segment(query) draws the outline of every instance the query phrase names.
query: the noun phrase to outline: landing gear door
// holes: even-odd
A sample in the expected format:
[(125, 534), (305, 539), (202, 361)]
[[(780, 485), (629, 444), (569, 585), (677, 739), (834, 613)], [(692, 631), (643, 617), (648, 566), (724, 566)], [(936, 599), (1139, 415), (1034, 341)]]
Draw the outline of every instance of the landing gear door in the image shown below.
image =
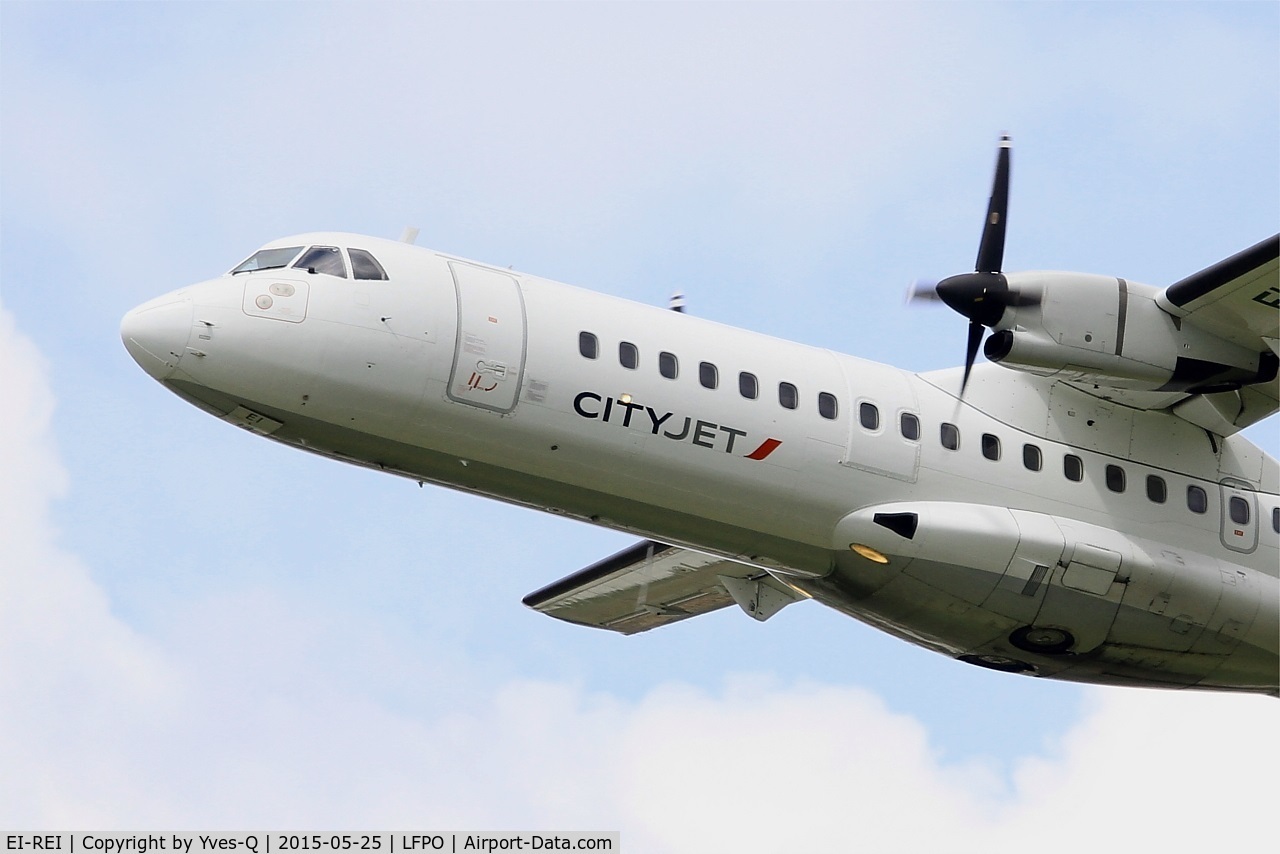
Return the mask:
[(506, 273), (451, 260), (449, 264), (455, 286), (458, 310), (458, 323), (454, 360), (446, 395), (453, 401), (504, 414), (512, 412), (517, 402), (523, 374), (526, 345), (526, 320), (522, 295), (517, 281)]

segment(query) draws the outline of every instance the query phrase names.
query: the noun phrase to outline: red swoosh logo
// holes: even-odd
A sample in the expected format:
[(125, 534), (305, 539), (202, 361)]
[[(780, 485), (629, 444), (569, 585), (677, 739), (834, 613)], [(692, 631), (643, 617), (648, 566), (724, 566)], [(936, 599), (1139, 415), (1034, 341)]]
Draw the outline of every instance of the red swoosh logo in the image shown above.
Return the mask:
[(762, 460), (769, 456), (774, 450), (782, 444), (781, 440), (772, 438), (768, 438), (756, 449), (745, 457), (748, 459), (755, 460)]

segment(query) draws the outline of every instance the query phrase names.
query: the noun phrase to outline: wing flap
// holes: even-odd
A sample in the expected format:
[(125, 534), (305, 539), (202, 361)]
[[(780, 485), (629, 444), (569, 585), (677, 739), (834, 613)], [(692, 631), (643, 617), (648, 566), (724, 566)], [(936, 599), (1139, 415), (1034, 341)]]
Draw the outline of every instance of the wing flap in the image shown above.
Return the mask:
[(566, 621), (630, 635), (732, 605), (736, 600), (721, 578), (760, 582), (795, 599), (803, 598), (761, 570), (733, 561), (646, 539), (612, 556), (527, 595), (522, 601), (532, 609)]

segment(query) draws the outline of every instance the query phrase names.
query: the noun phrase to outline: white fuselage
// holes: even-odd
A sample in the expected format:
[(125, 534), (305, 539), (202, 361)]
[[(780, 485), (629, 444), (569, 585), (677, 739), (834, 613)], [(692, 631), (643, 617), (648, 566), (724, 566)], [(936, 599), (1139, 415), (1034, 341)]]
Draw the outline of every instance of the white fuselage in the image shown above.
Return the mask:
[[(232, 423), (321, 454), (566, 515), (757, 566), (816, 599), (917, 643), (978, 664), (1082, 681), (1276, 692), (1278, 634), (1277, 463), (1239, 435), (1220, 439), (1169, 414), (1125, 408), (1058, 382), (990, 365), (978, 366), (961, 401), (958, 370), (921, 375), (389, 241), (326, 232), (269, 243), (368, 249), (386, 267), (387, 280), (362, 280), (287, 267), (227, 275), (161, 297), (130, 312), (121, 332), (138, 363), (176, 393)], [(1009, 635), (1026, 626), (1058, 627), (1074, 638), (1069, 651), (1010, 645)], [(909, 538), (881, 521), (896, 512), (918, 520), (919, 532)], [(875, 563), (850, 550), (855, 543), (881, 552), (889, 563)]]

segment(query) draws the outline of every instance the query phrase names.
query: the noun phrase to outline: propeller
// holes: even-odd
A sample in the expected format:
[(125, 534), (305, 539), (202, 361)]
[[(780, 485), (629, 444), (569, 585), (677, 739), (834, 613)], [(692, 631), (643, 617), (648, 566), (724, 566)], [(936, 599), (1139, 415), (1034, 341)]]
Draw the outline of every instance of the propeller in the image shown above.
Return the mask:
[(918, 302), (940, 302), (941, 298), (936, 289), (939, 281), (927, 279), (918, 279), (909, 284), (906, 294), (907, 303)]
[(1006, 232), (1010, 174), (1010, 137), (1005, 135), (1001, 138), (992, 190), (973, 272), (950, 276), (935, 283), (923, 280), (913, 283), (908, 292), (908, 299), (914, 301), (940, 301), (970, 320), (967, 338), (963, 377), (960, 392), (963, 396), (987, 327), (993, 327), (999, 322), (1007, 307), (1036, 304), (1040, 298), (1039, 294), (1025, 294), (1010, 288), (1002, 269)]
[(951, 308), (970, 320), (960, 395), (963, 396), (984, 335), (984, 326), (993, 326), (1004, 313), (1005, 303), (1000, 297), (1008, 294), (1008, 284), (1001, 271), (1006, 233), (1010, 167), (1010, 137), (1004, 135), (999, 146), (994, 180), (973, 273), (961, 274), (942, 279), (935, 288), (939, 298)]

